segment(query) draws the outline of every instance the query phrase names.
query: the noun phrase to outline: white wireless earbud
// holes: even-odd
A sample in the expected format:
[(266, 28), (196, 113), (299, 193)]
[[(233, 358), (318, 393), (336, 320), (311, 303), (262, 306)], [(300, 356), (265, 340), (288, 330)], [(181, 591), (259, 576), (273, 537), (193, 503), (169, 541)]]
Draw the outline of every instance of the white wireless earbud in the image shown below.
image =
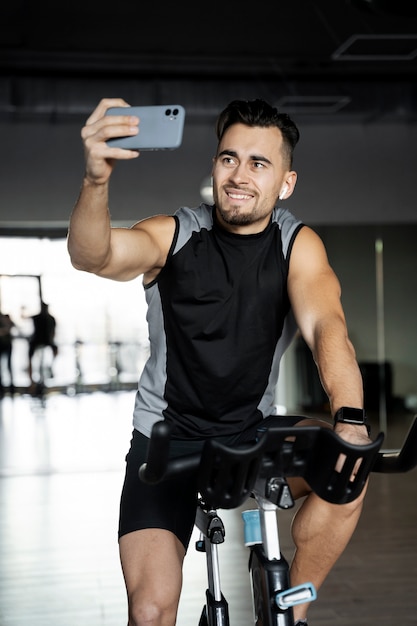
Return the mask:
[(287, 192), (288, 190), (288, 186), (286, 185), (285, 184), (281, 191), (279, 197), (279, 199), (283, 199), (283, 198)]

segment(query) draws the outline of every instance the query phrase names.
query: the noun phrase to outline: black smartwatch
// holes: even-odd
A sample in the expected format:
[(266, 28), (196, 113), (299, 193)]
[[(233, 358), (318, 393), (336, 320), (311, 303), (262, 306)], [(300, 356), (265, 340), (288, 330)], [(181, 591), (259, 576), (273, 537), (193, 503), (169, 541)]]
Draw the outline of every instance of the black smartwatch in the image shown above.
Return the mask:
[(368, 437), (370, 434), (370, 427), (368, 423), (367, 417), (364, 409), (355, 408), (347, 407), (341, 407), (336, 413), (334, 417), (334, 426), (338, 423), (345, 423), (358, 426), (362, 425), (366, 426), (368, 433)]

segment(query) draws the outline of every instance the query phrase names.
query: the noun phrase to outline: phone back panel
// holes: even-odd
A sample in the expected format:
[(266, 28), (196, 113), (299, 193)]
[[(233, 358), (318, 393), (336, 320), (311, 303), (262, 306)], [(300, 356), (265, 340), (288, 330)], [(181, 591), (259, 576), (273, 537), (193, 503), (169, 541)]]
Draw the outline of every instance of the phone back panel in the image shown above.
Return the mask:
[(107, 144), (112, 147), (119, 147), (127, 149), (140, 150), (172, 150), (177, 148), (181, 145), (182, 141), (185, 116), (185, 109), (180, 105), (162, 105), (130, 107), (112, 107), (107, 110), (106, 115), (134, 115), (140, 118), (138, 135), (131, 137), (121, 137), (108, 140)]

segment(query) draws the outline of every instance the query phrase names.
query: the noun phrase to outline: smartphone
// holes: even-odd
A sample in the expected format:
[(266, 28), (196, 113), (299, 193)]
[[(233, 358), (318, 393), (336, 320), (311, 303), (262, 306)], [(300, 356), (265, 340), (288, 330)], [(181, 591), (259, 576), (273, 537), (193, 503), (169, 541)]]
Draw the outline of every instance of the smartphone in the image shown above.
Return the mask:
[(185, 116), (185, 110), (183, 106), (175, 104), (172, 105), (138, 106), (134, 107), (114, 107), (110, 108), (106, 111), (106, 115), (133, 115), (140, 118), (139, 129), (139, 133), (134, 136), (122, 137), (110, 139), (106, 142), (111, 147), (117, 147), (134, 150), (173, 150), (177, 148), (181, 145), (182, 141)]

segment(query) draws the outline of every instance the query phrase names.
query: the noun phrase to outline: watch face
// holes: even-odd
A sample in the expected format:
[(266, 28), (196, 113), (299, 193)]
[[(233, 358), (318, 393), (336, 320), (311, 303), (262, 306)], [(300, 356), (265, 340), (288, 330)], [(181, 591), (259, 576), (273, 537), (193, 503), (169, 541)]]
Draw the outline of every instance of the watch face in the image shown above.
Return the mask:
[(359, 423), (361, 424), (365, 422), (365, 414), (364, 410), (347, 407), (343, 407), (341, 410), (341, 419)]
[(335, 413), (334, 423), (336, 424), (337, 422), (346, 423), (354, 425), (365, 425), (368, 431), (368, 435), (370, 436), (370, 427), (367, 422), (366, 414), (364, 409), (360, 409), (348, 407), (342, 407)]
[(366, 424), (366, 415), (364, 410), (355, 408), (347, 407), (342, 407), (336, 412), (335, 419), (336, 422), (343, 422), (357, 424)]

